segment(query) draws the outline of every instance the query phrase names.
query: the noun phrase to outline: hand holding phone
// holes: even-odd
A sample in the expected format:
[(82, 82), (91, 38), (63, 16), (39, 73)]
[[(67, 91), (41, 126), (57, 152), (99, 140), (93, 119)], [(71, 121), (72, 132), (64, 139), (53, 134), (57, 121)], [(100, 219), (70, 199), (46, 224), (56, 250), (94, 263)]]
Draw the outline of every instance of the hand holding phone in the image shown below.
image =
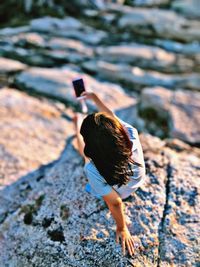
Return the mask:
[(76, 97), (80, 97), (81, 93), (82, 93), (86, 90), (85, 89), (84, 83), (82, 78), (77, 78), (79, 79), (76, 79), (72, 81)]
[(81, 100), (82, 111), (83, 113), (87, 113), (88, 110), (85, 102), (84, 101), (84, 97), (81, 97), (81, 94), (86, 91), (85, 88), (84, 83), (82, 78), (77, 78), (79, 79), (76, 79), (72, 81), (76, 97)]

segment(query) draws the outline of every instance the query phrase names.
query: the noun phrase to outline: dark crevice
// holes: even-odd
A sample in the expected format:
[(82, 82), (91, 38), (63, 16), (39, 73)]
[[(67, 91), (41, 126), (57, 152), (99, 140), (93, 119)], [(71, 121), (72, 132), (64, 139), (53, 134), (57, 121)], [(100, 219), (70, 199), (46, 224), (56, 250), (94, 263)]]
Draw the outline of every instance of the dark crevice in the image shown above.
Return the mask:
[(64, 242), (65, 240), (63, 229), (61, 225), (56, 229), (52, 230), (48, 230), (48, 231), (47, 233), (51, 240), (54, 241)]
[(105, 205), (100, 206), (97, 210), (95, 210), (88, 214), (84, 213), (83, 214), (84, 218), (87, 219), (94, 214), (97, 214), (106, 209), (107, 209), (107, 206)]
[(162, 239), (164, 233), (165, 221), (166, 217), (168, 213), (169, 208), (169, 204), (170, 186), (170, 179), (172, 175), (172, 167), (170, 163), (168, 163), (166, 168), (167, 174), (165, 186), (165, 202), (163, 210), (163, 214), (159, 225), (158, 232), (158, 238), (159, 242), (158, 251), (158, 258), (157, 267), (160, 267), (161, 261), (161, 249), (163, 240)]

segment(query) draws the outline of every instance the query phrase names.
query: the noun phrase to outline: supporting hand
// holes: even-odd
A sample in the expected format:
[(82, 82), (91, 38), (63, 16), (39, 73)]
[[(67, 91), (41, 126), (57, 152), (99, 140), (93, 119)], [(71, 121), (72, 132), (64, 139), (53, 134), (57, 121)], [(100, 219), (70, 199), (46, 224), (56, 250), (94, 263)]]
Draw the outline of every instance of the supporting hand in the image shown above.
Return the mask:
[(125, 255), (125, 249), (127, 246), (128, 251), (131, 256), (134, 254), (134, 240), (129, 231), (127, 227), (126, 227), (122, 229), (116, 229), (116, 242), (119, 243), (119, 238), (121, 238), (121, 243), (123, 255)]

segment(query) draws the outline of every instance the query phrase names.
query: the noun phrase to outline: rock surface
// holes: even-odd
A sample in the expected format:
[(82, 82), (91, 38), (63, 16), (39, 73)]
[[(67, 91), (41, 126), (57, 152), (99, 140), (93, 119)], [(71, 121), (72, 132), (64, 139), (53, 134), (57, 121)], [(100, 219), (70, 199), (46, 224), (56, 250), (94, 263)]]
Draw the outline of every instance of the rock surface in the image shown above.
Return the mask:
[[(199, 235), (200, 224), (199, 213), (199, 169), (200, 163), (199, 132), (200, 44), (200, 24), (198, 18), (197, 0), (174, 1), (168, 0), (120, 0), (112, 1), (94, 0), (54, 1), (50, 0), (38, 1), (15, 1), (15, 10), (4, 10), (14, 2), (10, 0), (0, 4), (0, 24), (6, 18), (12, 18), (11, 24), (0, 30), (0, 87), (12, 87), (0, 89), (0, 229), (0, 267), (45, 267), (49, 266), (70, 267), (98, 266), (102, 267), (170, 267), (200, 267)], [(84, 191), (84, 186), (88, 182), (83, 171), (83, 160), (77, 152), (76, 138), (70, 139), (75, 132), (72, 123), (73, 111), (81, 109), (74, 96), (71, 80), (80, 76), (84, 79), (87, 90), (94, 90), (117, 115), (138, 129), (144, 153), (147, 173), (146, 183), (124, 202), (127, 221), (137, 246), (134, 257), (122, 256), (120, 246), (115, 244), (115, 224), (110, 212), (103, 201), (95, 199)], [(95, 111), (96, 107), (88, 100), (89, 113)], [(19, 25), (27, 25), (12, 28), (14, 20)], [(38, 17), (33, 19), (33, 14)]]
[[(141, 135), (147, 170), (147, 177), (145, 185), (134, 194), (124, 203), (127, 217), (132, 224), (130, 228), (139, 247), (135, 252), (134, 258), (120, 256), (120, 247), (115, 244), (115, 229), (113, 220), (109, 211), (102, 200), (95, 199), (83, 191), (87, 180), (83, 174), (82, 161), (70, 144), (66, 147), (61, 156), (57, 161), (30, 174), (20, 179), (14, 184), (4, 189), (1, 193), (1, 219), (0, 234), (1, 238), (0, 265), (5, 266), (9, 261), (9, 266), (48, 266), (54, 262), (59, 266), (111, 266), (157, 266), (158, 262), (162, 267), (173, 262), (174, 266), (185, 266), (186, 261), (188, 266), (198, 266), (198, 246), (192, 246), (199, 242), (198, 230), (198, 214), (194, 214), (199, 207), (197, 179), (190, 180), (188, 174), (199, 176), (199, 149), (194, 153), (189, 146), (186, 150), (179, 152), (166, 146), (165, 142), (149, 135)], [(186, 157), (191, 152), (190, 158)], [(182, 160), (187, 158), (187, 162)]]
[(199, 93), (195, 92), (180, 90), (173, 91), (171, 90), (159, 87), (153, 88), (147, 88), (142, 91), (140, 108), (142, 113), (145, 109), (152, 108), (156, 110), (161, 117), (164, 112), (167, 119), (165, 124), (168, 124), (169, 129), (169, 133), (171, 137), (180, 139), (187, 142), (192, 143), (197, 145), (200, 144), (200, 131), (198, 123), (200, 115), (200, 97)]
[(5, 58), (2, 58), (1, 56), (0, 61), (0, 75), (5, 74), (11, 74), (16, 73), (25, 69), (26, 67), (26, 65), (25, 65), (20, 62), (13, 60)]
[(158, 70), (162, 72), (170, 72), (174, 73), (181, 72), (191, 72), (194, 66), (193, 60), (181, 57), (172, 53), (167, 52), (164, 50), (152, 46), (133, 44), (128, 45), (114, 46), (102, 48), (100, 46), (97, 50), (98, 55), (99, 54), (101, 59), (106, 60), (110, 62), (117, 63), (127, 63), (132, 65), (136, 65), (140, 67), (145, 69), (149, 69)]
[(121, 18), (118, 23), (119, 27), (123, 30), (128, 29), (132, 32), (136, 34), (142, 34), (148, 37), (156, 37), (167, 38), (183, 42), (190, 42), (194, 39), (198, 41), (200, 40), (200, 23), (196, 21), (190, 21), (176, 14), (175, 12), (171, 11), (152, 9), (151, 10), (147, 9), (141, 9), (119, 8), (118, 11), (122, 14)]
[(170, 3), (170, 0), (132, 0), (131, 3), (132, 5), (144, 7), (144, 6), (147, 7), (159, 6), (166, 5)]
[(138, 67), (133, 67), (126, 65), (122, 64), (118, 64), (118, 65), (104, 61), (99, 61), (95, 62), (93, 61), (83, 63), (84, 68), (94, 73), (98, 73), (100, 77), (111, 81), (120, 83), (125, 86), (132, 90), (139, 91), (146, 86), (156, 86), (158, 85), (169, 88), (177, 88), (182, 87), (195, 90), (199, 90), (200, 86), (200, 77), (198, 73), (181, 75), (169, 74), (162, 73), (155, 71), (150, 71), (144, 70)]
[(17, 73), (25, 69), (26, 69), (26, 65), (22, 63), (15, 60), (8, 59), (6, 58), (0, 57), (0, 86), (7, 85), (9, 82), (13, 81), (13, 76)]
[[(134, 123), (137, 124), (135, 121), (137, 116), (137, 111), (136, 106), (137, 102), (137, 98), (132, 97), (125, 93), (123, 89), (118, 85), (106, 82), (101, 82), (84, 73), (78, 72), (68, 67), (63, 69), (32, 68), (24, 72), (17, 76), (15, 84), (21, 89), (30, 91), (36, 93), (40, 95), (44, 95), (61, 101), (65, 103), (70, 104), (77, 106), (77, 100), (75, 99), (74, 92), (72, 85), (72, 80), (77, 78), (81, 76), (84, 80), (87, 88), (92, 91), (97, 92), (103, 101), (106, 101), (110, 108), (114, 110), (130, 123)], [(138, 126), (140, 122), (138, 120)]]
[(0, 189), (16, 181), (20, 177), (37, 168), (41, 165), (46, 164), (58, 158), (65, 145), (65, 139), (74, 132), (72, 122), (68, 121), (62, 117), (62, 114), (70, 114), (62, 104), (52, 103), (44, 99), (37, 99), (27, 95), (14, 89), (4, 88), (0, 90), (0, 127), (1, 131), (0, 138)]
[(199, 19), (200, 17), (200, 2), (197, 0), (176, 0), (172, 2), (172, 8), (183, 14), (188, 17), (192, 19), (196, 18)]
[(107, 36), (107, 35), (104, 31), (98, 30), (95, 29), (89, 26), (83, 24), (78, 20), (74, 18), (68, 17), (61, 19), (50, 17), (46, 17), (44, 18), (34, 19), (30, 24), (31, 30), (41, 32), (49, 33), (52, 35), (69, 38), (71, 37), (75, 39), (77, 39), (90, 44), (96, 45), (102, 42)]

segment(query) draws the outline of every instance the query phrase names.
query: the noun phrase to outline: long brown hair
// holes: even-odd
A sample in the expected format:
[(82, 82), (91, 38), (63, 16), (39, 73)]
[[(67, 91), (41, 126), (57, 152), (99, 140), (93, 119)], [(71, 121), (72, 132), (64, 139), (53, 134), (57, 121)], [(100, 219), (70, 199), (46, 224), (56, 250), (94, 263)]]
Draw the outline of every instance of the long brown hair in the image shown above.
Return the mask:
[(84, 154), (92, 160), (100, 174), (103, 176), (109, 185), (116, 185), (120, 186), (127, 183), (130, 179), (129, 176), (134, 174), (130, 166), (130, 161), (134, 164), (142, 166), (141, 164), (133, 161), (132, 157), (132, 143), (129, 138), (127, 131), (123, 126), (118, 119), (112, 116), (105, 112), (97, 112), (88, 115), (83, 121), (81, 127), (80, 132), (83, 137), (85, 144), (84, 150)]

